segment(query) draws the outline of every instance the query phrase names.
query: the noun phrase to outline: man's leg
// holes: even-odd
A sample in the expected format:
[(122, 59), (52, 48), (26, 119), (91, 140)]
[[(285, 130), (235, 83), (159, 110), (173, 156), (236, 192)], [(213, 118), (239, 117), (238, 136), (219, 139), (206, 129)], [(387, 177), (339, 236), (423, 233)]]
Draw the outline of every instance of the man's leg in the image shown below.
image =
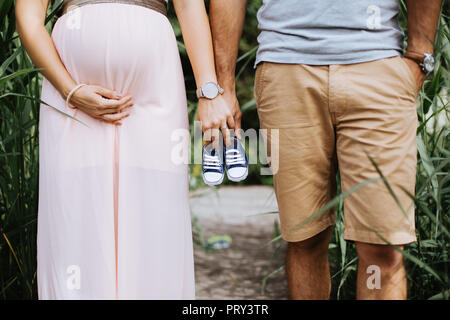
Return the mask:
[(288, 282), (290, 298), (300, 300), (307, 300), (329, 299), (330, 294), (331, 284), (328, 256), (328, 247), (331, 236), (332, 226), (317, 235), (309, 239), (298, 242), (288, 242), (286, 262), (286, 270)]
[(388, 245), (403, 246), (416, 240), (414, 220), (414, 202), (410, 195), (414, 195), (417, 157), (416, 142), (417, 116), (415, 104), (416, 89), (408, 67), (400, 57), (392, 57), (364, 63), (336, 67), (330, 76), (330, 82), (337, 84), (331, 94), (338, 99), (337, 122), (337, 152), (340, 171), (342, 192), (346, 192), (354, 186), (373, 179), (379, 179), (355, 191), (344, 200), (344, 238), (355, 242), (359, 257), (357, 292), (357, 299), (406, 299), (406, 277), (401, 254)]
[[(357, 242), (356, 247), (359, 258), (357, 280), (357, 299), (364, 300), (370, 299), (383, 300), (401, 300), (406, 299), (407, 292), (406, 279), (406, 272), (403, 263), (403, 258), (402, 254), (391, 247), (386, 245), (377, 245)], [(375, 287), (373, 281), (372, 276), (380, 276), (379, 288)]]
[(328, 66), (316, 66), (270, 63), (264, 62), (258, 66), (255, 79), (255, 95), (261, 127), (267, 130), (267, 153), (274, 176), (274, 188), (277, 199), (282, 237), (289, 243), (287, 257), (287, 272), (291, 297), (295, 299), (328, 299), (330, 289), (330, 279), (327, 254), (331, 231), (330, 226), (334, 225), (335, 217), (333, 209), (309, 221), (309, 217), (327, 204), (336, 195), (336, 174), (335, 135), (332, 115), (328, 106)]

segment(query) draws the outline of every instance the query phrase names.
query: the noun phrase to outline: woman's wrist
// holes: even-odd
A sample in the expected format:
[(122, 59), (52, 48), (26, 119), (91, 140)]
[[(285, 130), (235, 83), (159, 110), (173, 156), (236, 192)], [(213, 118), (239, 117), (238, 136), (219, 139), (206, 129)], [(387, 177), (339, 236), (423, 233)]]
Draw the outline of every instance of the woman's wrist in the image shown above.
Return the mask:
[(76, 87), (77, 85), (78, 84), (73, 81), (69, 81), (69, 82), (62, 84), (58, 89), (58, 91), (65, 101), (72, 90), (72, 89)]
[(75, 93), (77, 91), (82, 87), (87, 85), (85, 84), (78, 84), (70, 91), (66, 98), (66, 107), (76, 108), (70, 105), (70, 101), (72, 97)]
[(199, 88), (205, 84), (205, 83), (210, 82), (218, 83), (217, 78), (215, 75), (207, 75), (199, 77), (197, 81), (196, 80), (197, 88)]

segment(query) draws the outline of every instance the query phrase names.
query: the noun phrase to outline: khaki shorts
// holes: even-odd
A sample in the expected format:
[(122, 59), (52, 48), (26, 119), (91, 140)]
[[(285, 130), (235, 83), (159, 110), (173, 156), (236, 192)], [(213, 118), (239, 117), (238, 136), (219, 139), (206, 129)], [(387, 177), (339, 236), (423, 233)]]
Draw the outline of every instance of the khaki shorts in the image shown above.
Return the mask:
[(278, 160), (278, 170), (274, 175), (274, 185), (278, 203), (282, 235), (285, 240), (292, 242), (309, 239), (335, 223), (335, 210), (331, 209), (311, 221), (305, 220), (327, 204), (336, 194), (336, 171), (339, 167), (342, 193), (370, 179), (379, 179), (380, 175), (369, 159), (369, 154), (381, 171), (397, 199), (393, 197), (385, 183), (380, 180), (366, 185), (344, 199), (344, 239), (375, 244), (391, 243), (397, 245), (410, 243), (416, 241), (414, 221), (414, 203), (411, 197), (415, 191), (417, 114), (415, 105), (416, 93), (415, 79), (409, 67), (399, 56), (369, 62), (347, 65), (314, 66), (263, 62), (257, 68), (255, 83), (255, 95), (261, 127), (268, 130), (267, 146), (271, 146), (272, 129), (278, 129), (279, 145), (277, 154), (272, 154), (271, 149), (267, 151), (272, 163)]

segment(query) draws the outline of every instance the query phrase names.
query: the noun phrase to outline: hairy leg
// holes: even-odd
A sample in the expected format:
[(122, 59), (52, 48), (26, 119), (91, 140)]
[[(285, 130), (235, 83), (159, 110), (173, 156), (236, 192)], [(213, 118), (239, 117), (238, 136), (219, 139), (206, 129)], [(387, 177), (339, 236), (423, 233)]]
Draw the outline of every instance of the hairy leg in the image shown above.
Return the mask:
[(286, 263), (286, 269), (290, 298), (297, 300), (322, 300), (329, 299), (331, 287), (331, 283), (328, 256), (328, 247), (331, 236), (332, 227), (330, 227), (310, 239), (298, 242), (289, 242), (288, 245)]
[(404, 267), (402, 254), (391, 247), (386, 245), (377, 245), (357, 242), (355, 243), (359, 258), (357, 280), (357, 299), (362, 300), (370, 299), (381, 300), (401, 300), (406, 299), (407, 293), (407, 285), (406, 272)]

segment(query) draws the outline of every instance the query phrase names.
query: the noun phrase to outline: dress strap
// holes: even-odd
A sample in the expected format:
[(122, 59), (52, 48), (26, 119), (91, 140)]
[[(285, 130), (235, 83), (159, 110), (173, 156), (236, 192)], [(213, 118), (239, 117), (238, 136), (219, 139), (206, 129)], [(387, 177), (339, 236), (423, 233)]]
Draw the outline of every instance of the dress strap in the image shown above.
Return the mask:
[(73, 8), (78, 7), (89, 4), (104, 3), (120, 3), (137, 5), (145, 7), (156, 11), (166, 16), (167, 16), (167, 4), (166, 0), (64, 0), (64, 13)]

